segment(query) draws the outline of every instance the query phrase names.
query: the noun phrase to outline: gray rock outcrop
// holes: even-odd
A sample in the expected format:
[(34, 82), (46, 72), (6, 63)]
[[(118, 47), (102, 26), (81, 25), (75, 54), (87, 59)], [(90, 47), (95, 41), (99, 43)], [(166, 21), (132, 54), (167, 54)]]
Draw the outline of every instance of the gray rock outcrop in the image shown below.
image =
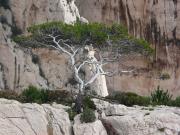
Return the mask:
[(41, 106), (37, 104), (20, 104), (19, 102), (15, 101), (9, 101), (5, 99), (0, 99), (0, 130), (0, 135), (72, 135), (71, 124), (67, 113), (64, 108), (68, 108), (67, 107), (60, 105), (51, 106), (49, 105), (43, 105)]
[(39, 105), (34, 103), (32, 104), (27, 103), (23, 104), (13, 100), (0, 99), (0, 135), (74, 135), (123, 135), (180, 135), (180, 108), (169, 107), (165, 106), (153, 107), (142, 107), (136, 106), (132, 107), (128, 107), (121, 105), (115, 104), (111, 104), (107, 102), (95, 99), (94, 101), (97, 106), (97, 109), (102, 112), (96, 121), (91, 123), (80, 123), (80, 115), (78, 115), (74, 118), (74, 122), (70, 122), (68, 114), (66, 111), (69, 107), (58, 104), (53, 103), (52, 105), (45, 104)]

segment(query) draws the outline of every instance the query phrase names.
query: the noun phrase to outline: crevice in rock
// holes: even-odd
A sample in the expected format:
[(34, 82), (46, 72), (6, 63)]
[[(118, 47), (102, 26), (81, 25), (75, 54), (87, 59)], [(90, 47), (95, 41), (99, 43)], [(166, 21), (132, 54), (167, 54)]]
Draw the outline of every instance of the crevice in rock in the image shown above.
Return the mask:
[(53, 124), (57, 125), (60, 131), (63, 135), (65, 135), (65, 133), (61, 127), (61, 125), (59, 125), (53, 114), (53, 112), (49, 109), (43, 107), (47, 115), (47, 117), (46, 117), (48, 121), (47, 129), (48, 131), (48, 135), (53, 135), (53, 129), (54, 131), (53, 126)]
[(16, 85), (17, 73), (17, 59), (15, 55), (14, 62), (14, 91), (16, 89)]
[(49, 82), (45, 75), (45, 74), (42, 68), (41, 62), (39, 56), (35, 54), (32, 52), (31, 51), (32, 61), (32, 62), (38, 66), (39, 70), (39, 75), (46, 80), (47, 84), (47, 86), (49, 86)]
[(17, 85), (19, 88), (20, 78), (20, 64), (18, 64), (18, 74), (17, 81)]
[(108, 124), (108, 121), (104, 119), (101, 119), (101, 121), (106, 130), (108, 135), (120, 135), (118, 133), (113, 127), (109, 122)]
[(46, 115), (45, 116), (48, 123), (47, 126), (47, 131), (48, 135), (53, 135), (53, 128), (51, 120), (49, 117), (49, 114), (47, 110), (46, 112), (46, 109), (43, 105), (43, 109)]
[(2, 73), (2, 80), (3, 88), (5, 89), (9, 89), (9, 87), (8, 87), (6, 78), (5, 74), (8, 70), (3, 66), (4, 65), (0, 63), (0, 70)]
[(23, 135), (25, 135), (24, 131), (10, 119), (14, 118), (18, 119), (21, 118), (22, 120), (22, 117), (8, 117), (5, 113), (1, 112), (0, 113), (3, 114), (4, 118), (6, 119), (14, 126), (21, 132), (22, 132)]
[[(26, 116), (25, 118), (26, 122), (28, 123), (31, 129), (35, 135), (38, 135), (34, 129), (33, 128), (30, 122)], [(22, 110), (24, 109), (20, 107), (25, 117), (26, 115), (26, 114), (24, 110)]]
[(13, 122), (12, 120), (8, 119), (12, 125), (13, 125), (20, 130), (23, 134), (24, 135), (25, 135), (24, 131)]

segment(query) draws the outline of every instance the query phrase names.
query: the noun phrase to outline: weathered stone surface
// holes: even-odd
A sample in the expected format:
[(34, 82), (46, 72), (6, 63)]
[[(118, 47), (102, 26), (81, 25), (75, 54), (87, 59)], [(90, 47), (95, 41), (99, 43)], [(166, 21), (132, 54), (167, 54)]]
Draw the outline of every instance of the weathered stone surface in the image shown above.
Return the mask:
[(9, 38), (11, 35), (10, 27), (9, 26), (0, 24), (0, 31), (1, 29), (0, 35), (1, 39), (0, 48), (0, 58), (1, 70), (1, 74), (4, 75), (0, 78), (2, 79), (1, 83), (3, 84), (5, 90), (6, 89), (14, 90), (18, 89), (22, 89), (30, 85), (35, 85), (35, 86), (47, 88), (47, 82), (44, 78), (40, 76), (39, 72), (39, 67), (32, 62), (32, 58), (29, 52), (24, 52), (24, 51), (17, 47), (15, 43), (10, 40), (12, 39)]
[(163, 106), (155, 107), (137, 107), (139, 106), (132, 107), (128, 107), (121, 105), (111, 104), (107, 102), (94, 99), (96, 105), (99, 110), (102, 110), (102, 112), (105, 112), (106, 116), (103, 116), (102, 119), (103, 124), (106, 128), (107, 131), (109, 135), (135, 135), (133, 134), (142, 135), (151, 135), (149, 134), (156, 135), (166, 135), (164, 134), (171, 135), (179, 135), (180, 131), (180, 108), (176, 108)]
[[(129, 32), (134, 35), (138, 37), (142, 37), (146, 39), (152, 43), (152, 46), (156, 48), (155, 51), (154, 59), (158, 61), (158, 63), (149, 64), (143, 59), (140, 60), (135, 58), (129, 61), (132, 63), (134, 62), (135, 68), (140, 62), (145, 64), (137, 72), (133, 74), (123, 75), (119, 74), (111, 78), (107, 78), (108, 88), (119, 91), (130, 91), (138, 93), (142, 95), (146, 95), (150, 94), (152, 90), (159, 85), (163, 88), (171, 90), (173, 95), (175, 93), (180, 96), (179, 87), (180, 70), (179, 66), (180, 62), (179, 52), (180, 54), (179, 44), (180, 34), (179, 30), (180, 26), (179, 24), (180, 14), (179, 10), (180, 6), (180, 1), (174, 0), (160, 0), (162, 1), (154, 0), (90, 0), (77, 0), (77, 5), (79, 9), (80, 14), (85, 17), (91, 22), (103, 22), (109, 24), (116, 22), (125, 24), (127, 27)], [(159, 79), (161, 73), (167, 73), (170, 75), (170, 79), (166, 80)], [(150, 67), (154, 66), (153, 71)], [(125, 62), (122, 59), (121, 63)], [(119, 70), (118, 64), (114, 64), (118, 66), (117, 67)], [(144, 72), (139, 72), (141, 70)]]
[(84, 0), (77, 0), (77, 5), (79, 9), (80, 14), (81, 14), (89, 20), (93, 22), (95, 21), (109, 23), (119, 22), (123, 23), (127, 25), (130, 32), (131, 31), (134, 35), (141, 36), (149, 38), (147, 37), (153, 36), (153, 34), (155, 34), (153, 38), (159, 38), (158, 34), (166, 36), (169, 39), (174, 39), (175, 37), (178, 39), (180, 35), (179, 36), (178, 30), (180, 26), (179, 25), (179, 13), (180, 3), (179, 1), (169, 0), (157, 1), (131, 0), (115, 0), (117, 1), (111, 0), (90, 0), (92, 1)]
[[(118, 74), (112, 77), (107, 77), (107, 87), (109, 91), (115, 90), (120, 91), (132, 91), (142, 95), (149, 95), (159, 84), (162, 88), (170, 90), (174, 95), (180, 95), (180, 70), (179, 66), (180, 60), (179, 54), (180, 52), (177, 46), (170, 45), (169, 43), (175, 44), (179, 44), (179, 31), (178, 33), (179, 25), (179, 1), (168, 0), (164, 0), (160, 2), (156, 1), (149, 1), (139, 0), (135, 2), (134, 0), (90, 0), (92, 1), (84, 0), (77, 0), (78, 7), (81, 15), (79, 15), (77, 7), (74, 5), (74, 1), (70, 1), (69, 3), (65, 0), (9, 0), (8, 8), (0, 7), (0, 21), (2, 16), (5, 16), (8, 25), (15, 25), (23, 31), (29, 26), (33, 24), (37, 24), (49, 21), (54, 21), (61, 20), (70, 23), (76, 20), (77, 16), (81, 21), (86, 22), (88, 21), (80, 16), (83, 15), (91, 21), (96, 21), (108, 23), (117, 22), (121, 22), (127, 25), (130, 32), (139, 37), (139, 36), (144, 37), (153, 43), (153, 45), (157, 45), (156, 57), (160, 60), (159, 64), (156, 64), (143, 58), (137, 58), (135, 57), (127, 62), (127, 65), (134, 66), (139, 70), (132, 74)], [(38, 86), (48, 87), (51, 89), (67, 89), (65, 85), (68, 81), (67, 77), (71, 76), (71, 72), (64, 64), (68, 62), (64, 59), (65, 57), (60, 55), (56, 56), (57, 52), (46, 50), (36, 50), (35, 52), (40, 58), (40, 65), (31, 63), (31, 58), (29, 54), (25, 54), (20, 50), (18, 48), (14, 49), (14, 43), (11, 42), (9, 38), (12, 35), (10, 27), (3, 24), (3, 30), (0, 31), (0, 44), (9, 45), (9, 47), (5, 46), (1, 46), (0, 63), (2, 63), (3, 68), (0, 72), (0, 80), (1, 89), (21, 89), (31, 84)], [(162, 73), (167, 73), (171, 76), (167, 81), (160, 78)], [(121, 69), (118, 63), (113, 63), (108, 68), (108, 69), (116, 67), (112, 70)], [(164, 37), (169, 39), (168, 45), (160, 42), (164, 41)], [(18, 66), (14, 66), (16, 57)], [(151, 69), (152, 65), (160, 68)], [(104, 77), (98, 79), (104, 81)], [(18, 72), (20, 66), (20, 76)], [(124, 62), (124, 59), (119, 62)], [(9, 62), (12, 64), (7, 64)]]
[(20, 103), (16, 101), (12, 101), (4, 99), (0, 99), (0, 135), (51, 135), (72, 135), (71, 123), (70, 122), (69, 117), (66, 111), (64, 110), (66, 107), (59, 105), (55, 105), (56, 107), (48, 105), (43, 105), (41, 106), (37, 104), (20, 104)]
[[(80, 115), (75, 116), (73, 124), (70, 122), (68, 114), (66, 111), (69, 107), (58, 104), (53, 103), (52, 105), (46, 104), (41, 105), (28, 103), (22, 104), (14, 100), (0, 99), (0, 135), (48, 135), (103, 135), (150, 135), (179, 135), (180, 131), (180, 108), (170, 107), (165, 106), (151, 107), (142, 107), (136, 106), (132, 107), (128, 107), (121, 105), (113, 104), (95, 99), (94, 100), (98, 110), (107, 113), (102, 117), (99, 116), (100, 120), (90, 123), (80, 123)], [(116, 109), (116, 111), (113, 110)]]
[(10, 0), (9, 4), (12, 11), (13, 12), (14, 20), (17, 26), (18, 27), (22, 30), (24, 31), (25, 29), (33, 24), (37, 24), (46, 22), (51, 21), (63, 21), (67, 23), (73, 23), (78, 18), (80, 18), (80, 16), (77, 8), (75, 4), (74, 5), (74, 0)]
[(102, 126), (102, 122), (99, 120), (94, 121), (96, 122), (90, 123), (81, 123), (80, 120), (80, 115), (77, 115), (74, 120), (73, 131), (74, 129), (74, 135), (107, 135), (107, 133), (103, 125)]
[[(109, 95), (107, 87), (106, 79), (105, 75), (101, 75), (99, 74), (97, 78), (90, 84), (91, 90), (93, 90), (95, 93), (96, 94), (102, 97), (105, 97)], [(87, 81), (87, 82), (91, 80), (95, 76), (95, 72), (97, 72), (97, 71), (96, 67), (97, 68), (95, 64), (89, 64), (91, 65), (86, 65), (85, 68), (85, 78)], [(88, 50), (87, 54), (84, 55), (88, 55), (85, 57), (88, 57), (90, 59), (94, 59), (92, 60), (97, 61), (96, 57), (95, 56), (96, 51), (91, 47), (88, 47), (87, 50)]]
[(103, 110), (103, 112), (104, 112), (106, 116), (114, 116), (112, 115), (118, 116), (122, 116), (127, 114), (129, 110), (127, 109), (130, 109), (125, 106), (120, 104), (111, 104), (108, 102), (97, 99), (93, 99), (94, 102), (96, 106), (99, 110)]

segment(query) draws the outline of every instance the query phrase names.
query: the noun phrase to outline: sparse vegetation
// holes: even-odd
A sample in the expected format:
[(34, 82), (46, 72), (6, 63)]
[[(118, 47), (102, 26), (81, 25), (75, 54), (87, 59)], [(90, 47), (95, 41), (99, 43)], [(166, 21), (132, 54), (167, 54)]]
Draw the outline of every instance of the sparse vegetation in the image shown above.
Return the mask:
[(168, 90), (164, 91), (164, 90), (160, 88), (160, 87), (159, 85), (155, 91), (151, 93), (151, 99), (153, 104), (158, 105), (168, 105), (168, 104), (171, 100), (172, 99), (172, 95), (169, 94)]
[(73, 108), (71, 108), (67, 110), (67, 111), (69, 115), (69, 119), (72, 121), (73, 121), (75, 116), (77, 115), (76, 110), (75, 112)]
[(121, 92), (115, 92), (115, 93), (107, 97), (108, 99), (113, 100), (119, 103), (119, 104), (123, 104), (127, 106), (131, 106), (135, 105), (146, 106), (150, 104), (150, 99), (151, 98), (147, 97), (140, 96), (134, 93), (128, 92), (129, 93)]
[(38, 103), (42, 103), (46, 101), (46, 96), (47, 96), (45, 91), (43, 90), (41, 90), (33, 86), (29, 86), (28, 88), (23, 91), (21, 95), (23, 102), (33, 103), (32, 102)]
[(60, 104), (72, 106), (70, 105), (73, 103), (73, 99), (71, 94), (67, 91), (63, 91), (55, 90), (54, 91), (48, 90), (40, 89), (34, 86), (29, 86), (28, 88), (24, 90), (21, 94), (17, 94), (16, 92), (12, 91), (0, 91), (0, 98), (4, 98), (9, 99), (16, 100), (20, 102), (27, 103), (40, 103), (38, 104), (47, 103), (51, 103), (55, 102)]
[[(61, 104), (71, 106), (74, 101), (73, 97), (72, 99), (72, 94), (67, 91), (61, 91), (55, 90), (53, 91), (49, 90), (39, 89), (33, 86), (29, 86), (28, 88), (24, 90), (21, 94), (18, 94), (14, 91), (0, 91), (0, 98), (4, 98), (9, 99), (16, 100), (20, 102), (27, 103), (40, 103), (38, 104), (47, 103), (51, 103), (55, 102)], [(177, 97), (174, 101), (171, 97), (173, 96), (167, 91), (165, 91), (157, 87), (157, 88), (151, 95), (151, 97), (146, 97), (140, 96), (134, 93), (128, 92), (129, 93), (121, 92), (115, 92), (105, 99), (116, 103), (123, 104), (127, 106), (140, 105), (138, 106), (161, 105), (166, 105), (171, 106), (180, 107), (180, 97)], [(83, 99), (82, 105), (84, 109), (88, 108), (92, 110), (96, 110), (96, 107), (90, 96), (84, 96)], [(145, 107), (141, 109), (143, 110), (147, 110), (152, 111), (155, 109), (151, 107), (149, 107), (145, 108)], [(69, 112), (72, 113), (74, 109), (74, 108)]]
[(90, 122), (94, 122), (96, 118), (94, 111), (94, 110), (91, 109), (87, 107), (83, 110), (83, 113), (82, 113), (80, 118), (81, 122), (89, 123)]
[(168, 105), (179, 107), (180, 107), (180, 96), (176, 97), (176, 99), (171, 101)]
[(96, 107), (94, 103), (89, 96), (85, 96), (83, 100), (83, 108), (87, 108), (87, 107), (93, 110), (96, 110)]

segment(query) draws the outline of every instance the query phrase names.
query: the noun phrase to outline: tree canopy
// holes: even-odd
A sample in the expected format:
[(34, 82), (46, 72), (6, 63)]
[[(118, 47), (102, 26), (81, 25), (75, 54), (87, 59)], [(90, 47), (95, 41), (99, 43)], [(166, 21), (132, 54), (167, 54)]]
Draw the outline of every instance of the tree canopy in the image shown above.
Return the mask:
[(53, 44), (52, 43), (52, 42), (48, 39), (46, 35), (52, 34), (54, 36), (58, 36), (59, 39), (67, 40), (68, 44), (70, 44), (74, 46), (82, 46), (86, 44), (92, 44), (94, 48), (99, 48), (99, 49), (111, 47), (115, 50), (122, 54), (123, 53), (130, 53), (132, 52), (144, 54), (149, 54), (153, 53), (153, 49), (151, 48), (149, 43), (143, 39), (138, 39), (128, 34), (126, 27), (120, 24), (107, 25), (100, 23), (91, 23), (87, 24), (78, 22), (74, 24), (66, 24), (62, 22), (49, 22), (47, 23), (36, 25), (34, 25), (28, 28), (29, 35), (25, 36), (21, 35), (14, 38), (14, 41), (21, 45), (25, 47), (34, 47), (32, 48), (43, 47), (43, 45)]

